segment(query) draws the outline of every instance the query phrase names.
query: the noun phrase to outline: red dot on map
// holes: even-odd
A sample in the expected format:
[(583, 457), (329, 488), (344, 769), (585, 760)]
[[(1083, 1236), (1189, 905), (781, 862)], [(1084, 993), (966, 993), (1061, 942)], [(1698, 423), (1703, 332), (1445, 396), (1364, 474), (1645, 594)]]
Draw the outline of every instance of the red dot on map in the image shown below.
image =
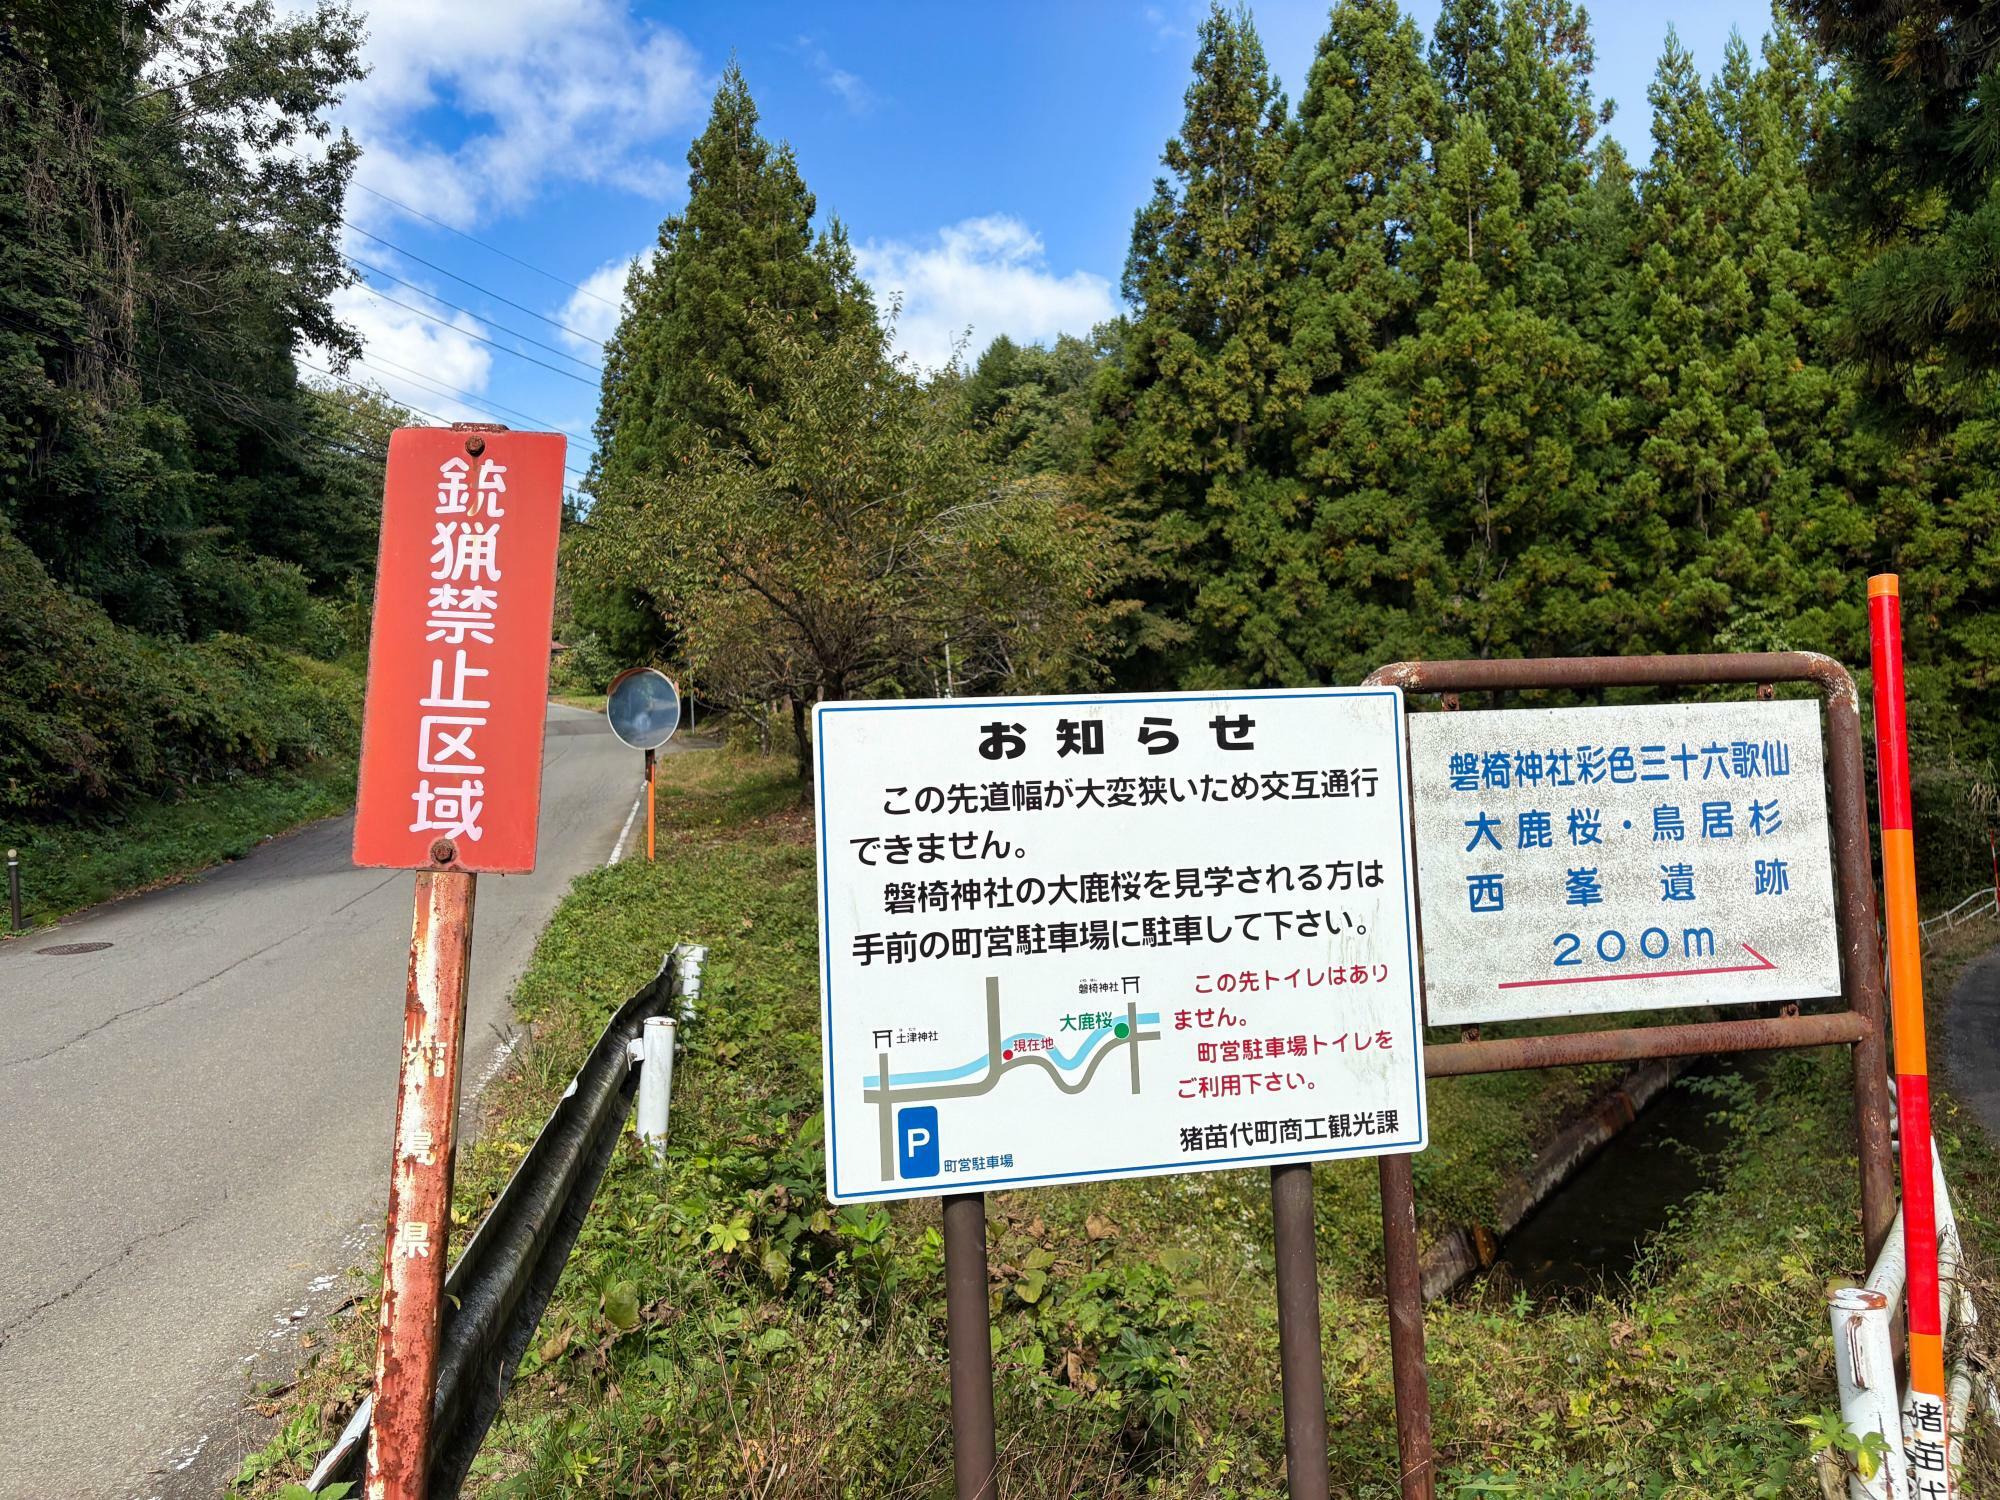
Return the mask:
[(1003, 1060), (1012, 1060), (1014, 1054), (1011, 1049), (1003, 1050)]

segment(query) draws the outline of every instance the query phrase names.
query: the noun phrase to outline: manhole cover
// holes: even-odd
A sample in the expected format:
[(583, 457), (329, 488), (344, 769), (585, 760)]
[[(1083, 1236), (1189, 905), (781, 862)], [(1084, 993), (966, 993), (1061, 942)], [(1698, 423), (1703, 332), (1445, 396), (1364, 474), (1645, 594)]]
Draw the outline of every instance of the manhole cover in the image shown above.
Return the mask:
[(105, 950), (113, 946), (110, 942), (97, 941), (54, 945), (36, 950), (37, 954), (53, 956), (73, 956)]

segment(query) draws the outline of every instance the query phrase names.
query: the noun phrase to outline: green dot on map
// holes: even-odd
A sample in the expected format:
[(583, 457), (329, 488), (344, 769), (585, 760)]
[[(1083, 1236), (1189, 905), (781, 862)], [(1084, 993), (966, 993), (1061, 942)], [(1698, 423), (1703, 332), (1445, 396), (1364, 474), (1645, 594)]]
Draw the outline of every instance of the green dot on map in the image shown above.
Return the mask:
[(1128, 1034), (1128, 1026), (1121, 1022), (1114, 1027), (1114, 1035), (1119, 1038), (1125, 1038)]

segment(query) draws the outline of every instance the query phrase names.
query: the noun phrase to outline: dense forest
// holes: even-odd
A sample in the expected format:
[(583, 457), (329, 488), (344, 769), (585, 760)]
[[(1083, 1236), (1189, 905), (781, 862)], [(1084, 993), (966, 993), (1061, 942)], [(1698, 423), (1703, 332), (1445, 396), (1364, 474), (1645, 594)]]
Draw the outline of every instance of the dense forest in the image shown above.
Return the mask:
[(358, 71), (359, 25), (335, 8), (281, 19), (264, 0), (153, 1), (46, 0), (6, 6), (0, 21), (0, 808), (32, 818), (91, 816), (133, 797), (171, 796), (200, 783), (352, 749), (359, 693), (353, 674), (326, 664), (352, 650), (365, 626), (386, 435), (402, 415), (372, 399), (304, 384), (293, 361), (306, 345), (352, 352), (355, 339), (331, 314), (329, 297), (346, 278), (337, 236), (353, 145), (329, 136), (324, 110)]
[[(858, 278), (845, 225), (821, 215), (795, 152), (763, 135), (748, 82), (732, 65), (690, 154), (689, 196), (633, 271), (606, 364), (592, 467), (565, 544), (561, 634), (574, 686), (642, 658), (674, 662), (706, 697), (805, 760), (804, 711), (818, 696), (1345, 682), (1396, 658), (1809, 648), (1865, 664), (1864, 577), (1886, 567), (1904, 575), (1927, 877), (1952, 890), (1984, 869), (2000, 728), (2000, 298), (2000, 129), (1981, 101), (2000, 58), (2000, 24), (1971, 0), (1890, 6), (1793, 0), (1707, 79), (1670, 38), (1648, 95), (1653, 149), (1634, 162), (1605, 132), (1587, 16), (1568, 0), (1448, 0), (1428, 36), (1387, 0), (1335, 4), (1296, 103), (1284, 97), (1248, 11), (1211, 10), (1154, 194), (1136, 208), (1120, 319), (1044, 348), (998, 339), (941, 372), (893, 356), (894, 301)], [(398, 412), (299, 373), (308, 348), (340, 367), (356, 341), (333, 315), (343, 195), (358, 152), (325, 115), (359, 68), (359, 23), (334, 6), (280, 16), (267, 0), (49, 0), (6, 8), (0, 42), (0, 793), (28, 816), (70, 814), (352, 744), (352, 675), (306, 664), (354, 656), (365, 621), (383, 438)]]
[[(1428, 39), (1387, 0), (1334, 5), (1296, 109), (1284, 98), (1248, 12), (1210, 11), (1156, 191), (1136, 212), (1120, 320), (1044, 349), (997, 339), (976, 358), (897, 395), (975, 434), (969, 479), (997, 512), (1036, 498), (991, 592), (1035, 605), (1004, 620), (967, 610), (934, 580), (905, 579), (895, 528), (865, 536), (809, 452), (743, 426), (741, 395), (783, 405), (802, 340), (851, 365), (854, 329), (883, 321), (854, 280), (840, 224), (813, 235), (814, 203), (790, 151), (762, 139), (747, 87), (733, 72), (693, 153), (689, 207), (663, 224), (656, 258), (634, 273), (598, 423), (597, 501), (570, 570), (580, 625), (631, 653), (668, 650), (744, 704), (841, 692), (920, 693), (1109, 684), (1140, 689), (1349, 681), (1395, 658), (1808, 649), (1866, 664), (1865, 576), (1903, 573), (1931, 871), (1961, 884), (1985, 868), (2000, 701), (2000, 488), (1991, 330), (1993, 129), (1977, 98), (1994, 43), (1952, 6), (1777, 11), (1759, 47), (1737, 37), (1711, 80), (1670, 37), (1649, 92), (1653, 152), (1634, 164), (1604, 131), (1586, 14), (1566, 0), (1449, 0)], [(862, 560), (852, 579), (823, 573), (803, 598), (769, 586), (805, 530)], [(704, 475), (720, 463), (740, 469), (739, 499), (722, 504)], [(717, 529), (719, 503), (735, 538), (727, 558), (690, 539)], [(896, 519), (945, 549), (968, 545), (906, 510)], [(827, 665), (828, 632), (861, 667)], [(700, 615), (727, 608), (734, 628), (701, 629)], [(947, 507), (961, 529), (979, 507)]]

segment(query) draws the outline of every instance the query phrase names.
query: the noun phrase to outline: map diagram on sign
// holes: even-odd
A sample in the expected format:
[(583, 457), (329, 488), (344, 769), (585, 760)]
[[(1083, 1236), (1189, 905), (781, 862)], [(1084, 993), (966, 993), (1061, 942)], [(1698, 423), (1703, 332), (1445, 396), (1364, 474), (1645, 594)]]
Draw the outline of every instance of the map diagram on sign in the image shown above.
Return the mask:
[(876, 1073), (863, 1078), (864, 1099), (876, 1106), (883, 1178), (892, 1181), (896, 1174), (897, 1150), (896, 1110), (902, 1105), (984, 1095), (992, 1091), (1006, 1073), (1022, 1069), (1044, 1071), (1062, 1093), (1074, 1096), (1089, 1087), (1105, 1061), (1122, 1053), (1127, 1065), (1122, 1075), (1134, 1097), (1141, 1093), (1141, 1043), (1160, 1041), (1157, 1012), (1141, 1012), (1129, 999), (1116, 1019), (1106, 1018), (1064, 1052), (1054, 1036), (1037, 1030), (1003, 1035), (999, 978), (989, 976), (985, 982), (986, 1049), (960, 1066), (933, 1070), (891, 1071), (889, 1052), (881, 1052)]

